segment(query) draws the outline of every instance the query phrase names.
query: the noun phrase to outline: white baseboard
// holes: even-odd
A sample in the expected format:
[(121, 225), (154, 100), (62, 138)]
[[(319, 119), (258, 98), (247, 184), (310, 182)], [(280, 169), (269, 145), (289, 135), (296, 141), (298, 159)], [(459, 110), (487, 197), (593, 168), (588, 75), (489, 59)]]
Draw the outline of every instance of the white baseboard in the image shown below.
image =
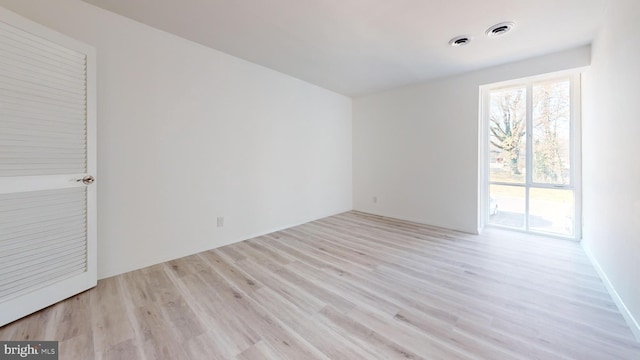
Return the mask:
[(581, 241), (581, 245), (590, 261), (596, 270), (608, 291), (635, 337), (640, 343), (640, 326), (639, 324), (630, 312), (620, 297), (596, 259), (590, 249), (583, 240)]

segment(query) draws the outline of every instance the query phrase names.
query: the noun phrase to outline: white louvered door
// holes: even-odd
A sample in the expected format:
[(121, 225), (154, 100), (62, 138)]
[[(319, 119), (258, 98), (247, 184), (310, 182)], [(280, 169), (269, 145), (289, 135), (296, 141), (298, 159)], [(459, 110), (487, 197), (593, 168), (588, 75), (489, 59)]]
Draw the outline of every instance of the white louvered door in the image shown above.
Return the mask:
[(43, 27), (0, 7), (0, 326), (95, 286), (97, 277), (96, 256), (96, 185), (92, 180), (96, 173), (95, 140), (95, 52), (93, 48)]

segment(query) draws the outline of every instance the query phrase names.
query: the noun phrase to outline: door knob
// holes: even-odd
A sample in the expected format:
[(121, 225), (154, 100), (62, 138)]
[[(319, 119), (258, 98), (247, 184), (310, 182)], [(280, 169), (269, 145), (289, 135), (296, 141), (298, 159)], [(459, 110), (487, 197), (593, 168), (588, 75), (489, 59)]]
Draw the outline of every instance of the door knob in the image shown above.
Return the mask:
[(88, 175), (80, 179), (75, 180), (78, 182), (82, 182), (86, 185), (88, 185), (92, 184), (95, 180), (94, 176)]

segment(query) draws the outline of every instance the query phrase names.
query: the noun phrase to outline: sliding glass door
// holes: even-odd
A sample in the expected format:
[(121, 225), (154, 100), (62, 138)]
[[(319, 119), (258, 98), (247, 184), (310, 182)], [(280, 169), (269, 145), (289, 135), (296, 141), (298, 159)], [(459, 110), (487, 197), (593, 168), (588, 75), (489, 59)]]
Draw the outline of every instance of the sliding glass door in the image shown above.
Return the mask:
[(485, 222), (493, 225), (572, 238), (578, 238), (580, 225), (579, 190), (579, 75), (545, 78), (486, 87), (483, 92), (483, 121), (486, 179), (484, 209)]

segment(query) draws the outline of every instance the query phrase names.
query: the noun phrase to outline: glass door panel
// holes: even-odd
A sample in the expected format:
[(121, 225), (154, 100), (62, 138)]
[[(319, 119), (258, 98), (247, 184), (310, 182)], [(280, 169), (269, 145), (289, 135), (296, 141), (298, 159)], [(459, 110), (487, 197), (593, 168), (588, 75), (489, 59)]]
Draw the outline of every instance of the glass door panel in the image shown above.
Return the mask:
[(526, 199), (526, 188), (521, 186), (490, 185), (489, 220), (491, 224), (511, 227), (516, 228), (525, 229)]
[(531, 230), (568, 236), (573, 236), (574, 218), (574, 195), (573, 190), (552, 189), (540, 188), (531, 188), (529, 191), (529, 226)]

